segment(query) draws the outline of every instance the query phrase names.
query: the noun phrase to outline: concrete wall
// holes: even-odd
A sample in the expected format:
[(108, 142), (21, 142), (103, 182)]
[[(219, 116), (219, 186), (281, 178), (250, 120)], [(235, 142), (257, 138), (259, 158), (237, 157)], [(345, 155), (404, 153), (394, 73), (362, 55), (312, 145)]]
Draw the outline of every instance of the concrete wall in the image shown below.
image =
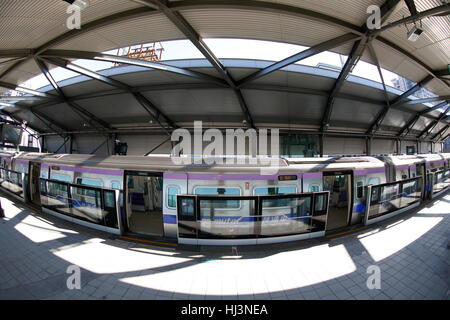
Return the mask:
[[(172, 149), (172, 144), (167, 135), (124, 134), (126, 135), (118, 135), (117, 139), (128, 144), (128, 155), (143, 155), (159, 145), (161, 145), (151, 153), (158, 154), (166, 154), (170, 153)], [(366, 138), (340, 137), (329, 137), (325, 136), (323, 139), (323, 155), (341, 155), (366, 154)], [(106, 143), (106, 137), (101, 135), (90, 135), (84, 134), (74, 136), (72, 144), (73, 148), (73, 153), (80, 153), (89, 154), (95, 151), (95, 154), (103, 156), (113, 154), (114, 150), (114, 139), (111, 135)], [(371, 145), (371, 154), (395, 154), (397, 149), (397, 144), (395, 140), (383, 139), (379, 139), (373, 138)], [(59, 147), (59, 153), (70, 153), (70, 140), (63, 146), (63, 139), (58, 136), (49, 136), (45, 138), (44, 148), (51, 152), (56, 152)], [(402, 141), (399, 145), (400, 153), (406, 153), (406, 146), (416, 146), (416, 141)], [(421, 142), (419, 153), (426, 153), (431, 152), (431, 143)], [(433, 152), (442, 152), (442, 144), (439, 143), (433, 146)], [(249, 150), (248, 139), (246, 145), (247, 155)], [(211, 142), (203, 142), (203, 147), (207, 146)], [(226, 150), (226, 145), (224, 142), (224, 150)], [(173, 145), (177, 144), (174, 141)]]
[(340, 155), (345, 154), (366, 154), (366, 140), (362, 138), (354, 138), (332, 137), (323, 137), (323, 155), (332, 155), (336, 154)]
[(371, 153), (374, 154), (392, 154), (396, 153), (397, 148), (395, 140), (377, 139), (372, 139)]

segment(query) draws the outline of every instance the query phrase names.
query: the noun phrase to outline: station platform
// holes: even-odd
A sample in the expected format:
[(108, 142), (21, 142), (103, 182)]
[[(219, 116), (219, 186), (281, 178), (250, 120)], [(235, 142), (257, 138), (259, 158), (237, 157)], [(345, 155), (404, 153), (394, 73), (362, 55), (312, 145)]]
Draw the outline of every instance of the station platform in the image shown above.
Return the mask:
[[(64, 221), (43, 213), (38, 213), (0, 193), (0, 200), (6, 216), (0, 222), (0, 299), (112, 299), (116, 300), (129, 299), (182, 299), (241, 299), (245, 300), (262, 299), (294, 300), (307, 299), (356, 299), (360, 300), (373, 299), (450, 299), (450, 193), (446, 194), (420, 207), (369, 227), (358, 228), (349, 233), (341, 233), (319, 239), (271, 245), (231, 247), (201, 247), (196, 249), (168, 244), (130, 241)], [(67, 282), (72, 273), (67, 272), (73, 264), (81, 270), (80, 289), (68, 289)], [(379, 271), (379, 289), (374, 283), (374, 268)]]

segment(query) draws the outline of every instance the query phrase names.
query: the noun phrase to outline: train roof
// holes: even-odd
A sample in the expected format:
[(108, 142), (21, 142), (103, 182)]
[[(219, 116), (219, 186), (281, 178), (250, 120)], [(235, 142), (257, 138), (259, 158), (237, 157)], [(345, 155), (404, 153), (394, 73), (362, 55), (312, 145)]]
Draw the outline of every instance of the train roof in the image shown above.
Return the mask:
[(300, 170), (301, 171), (330, 171), (349, 170), (353, 170), (375, 168), (384, 168), (384, 162), (376, 158), (368, 156), (363, 156), (361, 157), (335, 157), (313, 158), (286, 158), (286, 160), (290, 166)]
[(409, 155), (387, 156), (382, 158), (388, 159), (388, 160), (393, 164), (397, 166), (400, 165), (412, 164), (428, 162), (441, 161), (447, 159), (443, 154), (421, 154), (417, 155)]
[[(195, 170), (204, 171), (223, 171), (232, 169), (237, 171), (246, 170), (258, 170), (262, 167), (278, 166), (281, 170), (289, 166), (284, 159), (276, 158), (261, 157), (257, 158), (255, 163), (250, 163), (247, 157), (240, 157), (234, 161), (228, 164), (226, 158), (207, 158), (214, 164), (210, 165), (205, 163), (201, 164), (195, 164), (195, 158), (182, 156), (183, 157), (153, 156), (120, 156), (116, 155), (104, 157), (94, 155), (78, 154), (46, 154), (28, 153), (19, 155), (16, 159), (30, 161), (34, 161), (59, 165), (65, 164), (68, 165), (93, 167), (116, 168), (130, 170), (154, 170), (163, 171), (172, 170), (177, 171), (189, 169), (195, 171)], [(216, 162), (222, 159), (222, 164)], [(239, 158), (241, 162), (237, 162)]]
[[(323, 171), (357, 170), (373, 168), (381, 168), (385, 166), (385, 162), (389, 162), (395, 165), (401, 165), (425, 162), (441, 161), (445, 159), (450, 159), (450, 154), (431, 154), (373, 157), (369, 156), (351, 157), (293, 158), (278, 158), (258, 157), (255, 162), (249, 162), (249, 156), (227, 157), (206, 158), (213, 164), (194, 164), (195, 157), (182, 156), (178, 157), (171, 157), (167, 155), (137, 156), (121, 156), (115, 155), (103, 157), (98, 155), (78, 154), (25, 153), (20, 153), (14, 158), (24, 161), (33, 161), (58, 165), (69, 165), (78, 166), (112, 168), (130, 170), (181, 171), (189, 170), (194, 171), (224, 172), (228, 171), (259, 171), (263, 167), (270, 167), (277, 166), (280, 172), (300, 172)], [(222, 163), (216, 161), (220, 159)]]
[(14, 157), (17, 153), (16, 151), (0, 150), (0, 158), (3, 157)]

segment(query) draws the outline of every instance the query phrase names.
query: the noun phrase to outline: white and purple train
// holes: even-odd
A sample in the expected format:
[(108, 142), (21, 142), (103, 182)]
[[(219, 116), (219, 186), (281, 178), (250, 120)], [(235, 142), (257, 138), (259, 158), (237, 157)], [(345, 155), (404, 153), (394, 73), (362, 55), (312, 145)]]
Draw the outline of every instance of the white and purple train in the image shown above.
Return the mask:
[(430, 154), (368, 157), (286, 158), (277, 159), (279, 169), (276, 174), (261, 175), (261, 164), (176, 165), (169, 156), (115, 156), (101, 157), (92, 155), (20, 153), (2, 151), (0, 155), (0, 185), (3, 190), (46, 212), (74, 222), (115, 234), (127, 234), (193, 245), (256, 244), (290, 241), (321, 236), (357, 225), (372, 223), (417, 206), (422, 200), (447, 191), (450, 184), (450, 154)]

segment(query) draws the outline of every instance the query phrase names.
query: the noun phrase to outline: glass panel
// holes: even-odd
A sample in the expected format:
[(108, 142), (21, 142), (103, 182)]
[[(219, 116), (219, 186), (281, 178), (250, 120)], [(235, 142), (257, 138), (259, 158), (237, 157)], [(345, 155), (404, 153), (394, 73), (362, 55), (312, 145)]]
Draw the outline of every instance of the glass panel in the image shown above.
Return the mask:
[(78, 218), (92, 222), (98, 224), (103, 224), (104, 217), (106, 214), (101, 207), (101, 193), (99, 189), (89, 189), (81, 187), (72, 186), (72, 214)]
[[(195, 189), (194, 193), (200, 195), (232, 195), (236, 196), (240, 195), (241, 190), (238, 188), (222, 188), (204, 187), (200, 187)], [(216, 200), (215, 209), (240, 209), (240, 200)]]
[(103, 185), (102, 181), (94, 179), (81, 178), (77, 178), (77, 184), (92, 186), (97, 187), (102, 187)]
[(104, 222), (106, 226), (114, 228), (118, 228), (117, 214), (116, 210), (115, 193), (114, 191), (109, 191), (105, 190), (103, 191), (104, 203), (104, 207), (105, 213)]
[(450, 170), (444, 170), (446, 171), (437, 172), (435, 175), (435, 183), (433, 187), (433, 192), (436, 193), (441, 191), (446, 188), (450, 185)]
[(181, 206), (179, 209), (179, 214), (184, 217), (192, 219), (195, 218), (194, 205), (195, 198), (183, 198), (181, 201)]
[(368, 219), (370, 219), (384, 215), (406, 207), (420, 200), (422, 188), (422, 177), (417, 178), (405, 181), (380, 185), (372, 187), (370, 205)]
[(328, 199), (328, 194), (324, 193), (320, 194), (314, 194), (314, 198), (315, 204), (313, 213), (311, 219), (311, 231), (314, 232), (320, 231), (324, 231), (327, 219)]
[(305, 233), (310, 231), (311, 219), (311, 195), (287, 198), (262, 199), (261, 235), (266, 236), (270, 236)]
[(121, 185), (120, 182), (114, 181), (112, 181), (111, 184), (111, 188), (114, 189), (121, 189)]
[(40, 182), (39, 188), (40, 186), (40, 196), (41, 204), (42, 206), (46, 206), (48, 205), (47, 196), (47, 187), (46, 180), (42, 179), (40, 179), (39, 184)]
[(196, 198), (191, 196), (189, 197), (183, 196), (177, 197), (178, 205), (177, 219), (178, 225), (178, 233), (179, 237), (193, 238), (197, 238), (198, 226), (195, 209), (195, 204)]
[(279, 187), (258, 187), (254, 189), (254, 194), (257, 195), (270, 195), (285, 194), (289, 194), (296, 193), (298, 189), (294, 186), (281, 186)]
[(60, 181), (72, 183), (72, 179), (69, 175), (56, 173), (52, 172), (51, 173), (51, 179), (55, 180), (59, 180)]
[(405, 207), (411, 204), (420, 199), (421, 194), (420, 189), (420, 185), (419, 187), (420, 180), (413, 180), (406, 182), (402, 183), (402, 207)]
[(42, 203), (46, 203), (49, 208), (55, 210), (59, 212), (67, 215), (71, 215), (71, 211), (69, 207), (69, 191), (68, 184), (64, 183), (55, 182), (47, 181), (47, 193), (41, 199)]
[(11, 192), (22, 197), (23, 197), (22, 178), (22, 177), (21, 173), (16, 172), (7, 170), (3, 170), (4, 172), (4, 181), (2, 184), (2, 186)]
[[(242, 236), (247, 236), (254, 235), (255, 205), (255, 200), (230, 200), (200, 199), (200, 232), (203, 237), (221, 237), (232, 238)], [(236, 208), (236, 203), (240, 203), (240, 207), (238, 209), (228, 210), (223, 208)]]

